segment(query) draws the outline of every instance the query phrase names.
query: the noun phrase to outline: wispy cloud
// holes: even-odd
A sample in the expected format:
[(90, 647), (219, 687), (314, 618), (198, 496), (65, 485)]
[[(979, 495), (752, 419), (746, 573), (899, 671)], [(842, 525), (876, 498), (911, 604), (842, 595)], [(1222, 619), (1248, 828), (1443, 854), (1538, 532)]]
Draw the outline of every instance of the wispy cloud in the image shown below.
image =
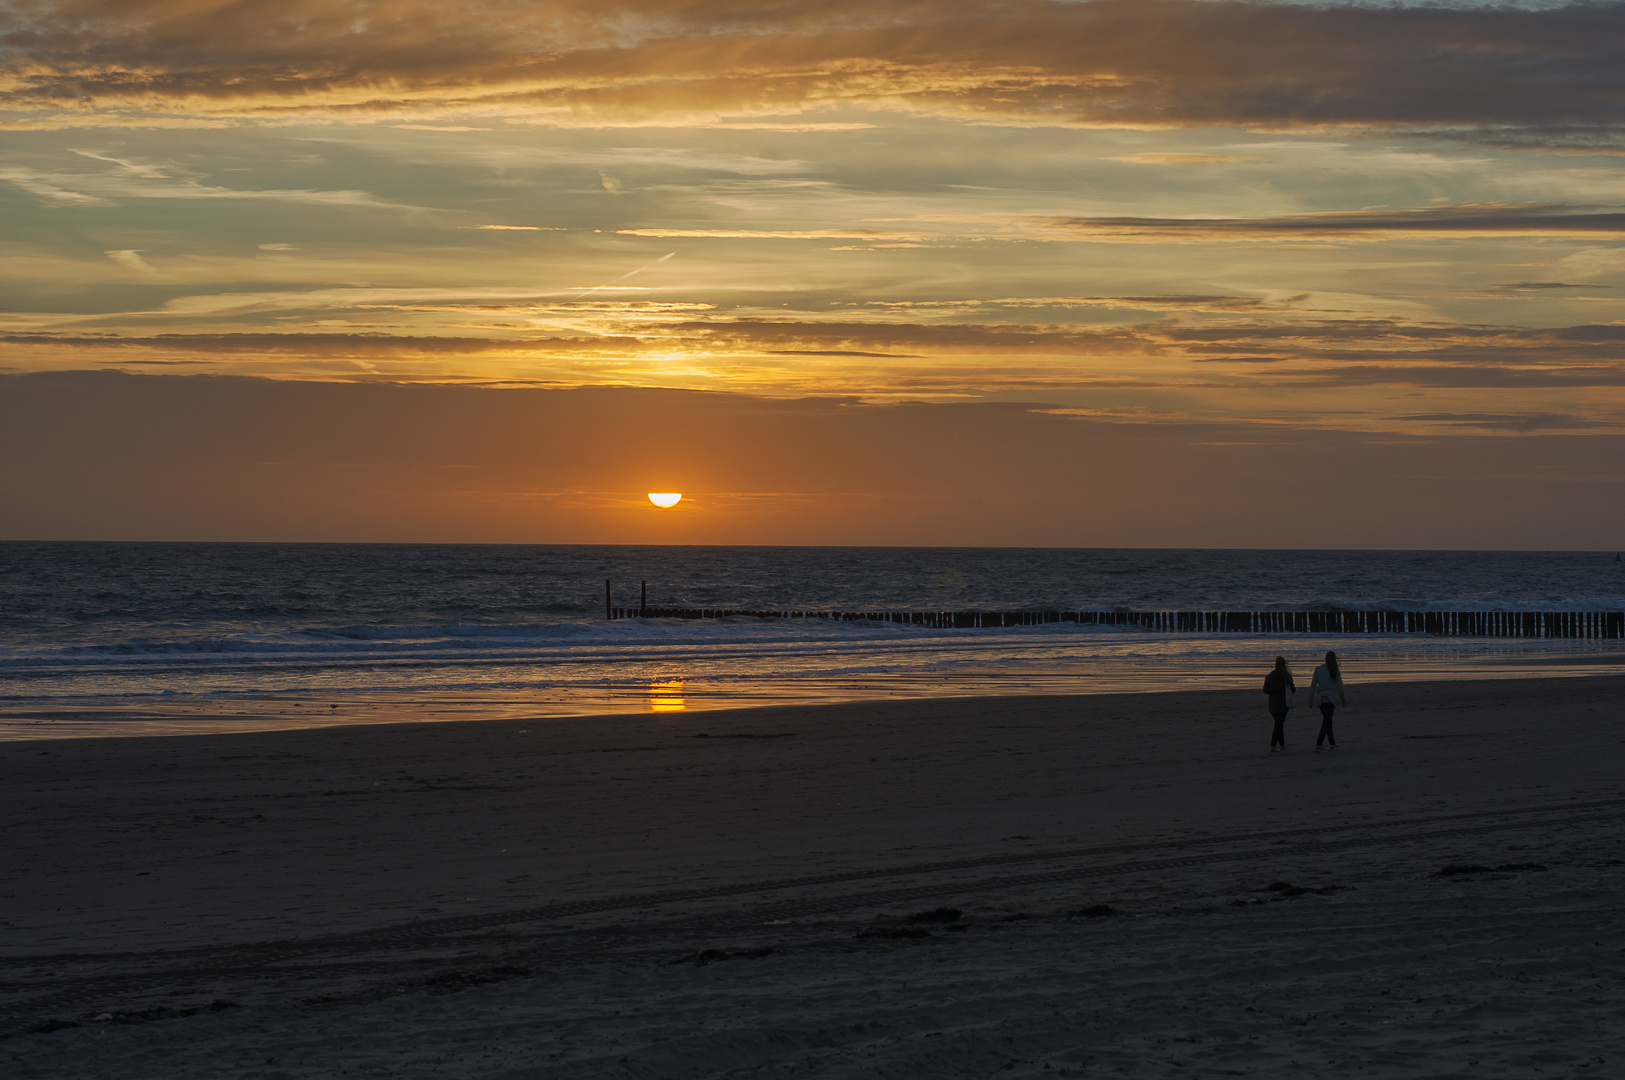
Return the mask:
[(927, 238), (927, 234), (872, 230), (833, 228), (804, 230), (768, 229), (709, 229), (648, 227), (616, 230), (619, 235), (659, 238), (798, 240), (836, 239), (886, 241), (916, 241)]
[(1249, 218), (1193, 217), (1083, 217), (1056, 219), (1054, 226), (1091, 238), (1126, 241), (1175, 242), (1286, 240), (1343, 241), (1395, 238), (1452, 238), (1528, 236), (1625, 236), (1625, 213), (1559, 205), (1523, 204), (1474, 204), (1397, 210), (1336, 211)]
[[(624, 348), (637, 344), (629, 339), (549, 338), (502, 339), (372, 333), (209, 333), (160, 334), (147, 336), (26, 334), (0, 335), (0, 340), (15, 344), (48, 345), (79, 349), (116, 351), (135, 349), (246, 357), (264, 354), (333, 357), (373, 357), (381, 355), (470, 355), (496, 351), (514, 351), (591, 346)], [(137, 252), (108, 252), (109, 257), (124, 263), (118, 256), (133, 257), (140, 262)]]
[[(127, 200), (265, 201), (321, 206), (342, 206), (400, 210), (421, 208), (387, 201), (361, 190), (263, 189), (232, 188), (172, 177), (150, 168), (147, 172), (123, 162), (115, 162), (120, 168), (114, 172), (80, 173), (41, 170), (27, 167), (0, 168), (0, 179), (58, 206), (87, 205), (112, 205)], [(87, 158), (97, 156), (76, 151)]]
[(514, 145), (506, 143), (473, 143), (448, 152), (436, 147), (436, 156), (451, 155), (497, 168), (532, 166), (572, 165), (623, 170), (646, 168), (660, 170), (687, 170), (747, 176), (771, 176), (798, 173), (809, 168), (806, 162), (792, 158), (778, 158), (684, 147), (660, 147), (638, 146), (602, 147), (559, 145)]
[(1233, 155), (1185, 152), (1144, 152), (1135, 154), (1112, 156), (1108, 160), (1134, 164), (1170, 166), (1202, 166), (1225, 163), (1241, 163), (1258, 162), (1257, 158)]
[(23, 168), (0, 169), (0, 180), (11, 184), (29, 193), (47, 200), (48, 204), (63, 205), (108, 205), (112, 200), (64, 186), (31, 169)]
[(139, 251), (135, 250), (123, 249), (125, 250), (111, 250), (103, 252), (109, 259), (123, 267), (140, 272), (150, 274), (157, 273), (156, 268), (143, 259)]
[(1396, 420), (1448, 425), (1455, 427), (1520, 432), (1593, 429), (1610, 426), (1572, 414), (1559, 414), (1540, 412), (1525, 413), (1426, 413), (1395, 416)]
[(1585, 283), (1576, 283), (1537, 281), (1498, 283), (1494, 288), (1515, 291), (1538, 291), (1588, 289), (1606, 289), (1607, 286)]
[(1081, 308), (1100, 307), (1197, 312), (1227, 312), (1284, 310), (1308, 300), (1311, 294), (1303, 293), (1275, 299), (1252, 296), (1190, 294), (1175, 294), (1140, 296), (1091, 296), (1012, 298), (989, 301), (990, 305), (1006, 308)]
[(159, 167), (146, 163), (111, 156), (84, 149), (73, 149), (72, 153), (89, 159), (101, 161), (116, 165), (136, 176), (145, 179), (168, 179), (168, 174)]

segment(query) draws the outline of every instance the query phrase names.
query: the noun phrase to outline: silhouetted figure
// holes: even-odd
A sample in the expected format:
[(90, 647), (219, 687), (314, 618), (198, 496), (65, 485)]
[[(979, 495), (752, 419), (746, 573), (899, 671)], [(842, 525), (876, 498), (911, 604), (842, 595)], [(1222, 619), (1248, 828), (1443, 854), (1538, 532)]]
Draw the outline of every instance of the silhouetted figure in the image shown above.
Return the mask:
[(1276, 656), (1273, 670), (1266, 675), (1262, 689), (1268, 696), (1268, 708), (1274, 720), (1274, 724), (1270, 745), (1271, 752), (1285, 751), (1284, 722), (1293, 704), (1293, 694), (1295, 690), (1295, 683), (1284, 657)]
[[(1325, 655), (1325, 663), (1315, 668), (1309, 690), (1310, 703), (1320, 708), (1323, 720), (1316, 742), (1316, 752), (1322, 752), (1327, 749), (1334, 751), (1338, 749), (1333, 729), (1333, 716), (1337, 706), (1347, 706), (1348, 702), (1335, 653), (1329, 650)], [(1323, 742), (1330, 746), (1323, 746)]]

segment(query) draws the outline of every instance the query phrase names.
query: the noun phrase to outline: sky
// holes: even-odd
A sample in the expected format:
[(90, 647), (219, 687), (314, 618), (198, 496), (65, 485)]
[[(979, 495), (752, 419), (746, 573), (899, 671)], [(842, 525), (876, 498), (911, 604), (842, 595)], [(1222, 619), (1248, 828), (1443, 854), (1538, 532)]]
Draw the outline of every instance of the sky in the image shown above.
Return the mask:
[[(0, 5), (0, 415), (0, 537), (1616, 548), (1625, 540), (1625, 4), (1318, 5), (1181, 0), (955, 2), (520, 0), (4, 0)], [(327, 438), (319, 463), (294, 438), (315, 414), (371, 442)], [(253, 470), (263, 491), (289, 494), (233, 511)], [(678, 510), (655, 511), (641, 495), (683, 489)]]

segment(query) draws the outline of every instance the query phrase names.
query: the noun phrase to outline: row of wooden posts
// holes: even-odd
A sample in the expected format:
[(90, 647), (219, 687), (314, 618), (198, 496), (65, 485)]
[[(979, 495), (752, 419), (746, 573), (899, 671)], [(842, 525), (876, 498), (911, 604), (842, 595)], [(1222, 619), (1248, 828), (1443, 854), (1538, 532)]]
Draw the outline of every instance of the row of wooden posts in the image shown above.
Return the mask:
[(1481, 637), (1611, 639), (1625, 638), (1625, 611), (1544, 612), (1462, 611), (1227, 611), (1221, 612), (1033, 611), (859, 612), (783, 610), (751, 611), (726, 609), (647, 607), (647, 583), (643, 583), (639, 608), (613, 606), (610, 582), (605, 583), (606, 618), (717, 619), (739, 617), (791, 619), (808, 618), (906, 624), (935, 628), (976, 628), (1024, 626), (1066, 622), (1095, 625), (1133, 626), (1152, 631), (1205, 633), (1422, 634)]

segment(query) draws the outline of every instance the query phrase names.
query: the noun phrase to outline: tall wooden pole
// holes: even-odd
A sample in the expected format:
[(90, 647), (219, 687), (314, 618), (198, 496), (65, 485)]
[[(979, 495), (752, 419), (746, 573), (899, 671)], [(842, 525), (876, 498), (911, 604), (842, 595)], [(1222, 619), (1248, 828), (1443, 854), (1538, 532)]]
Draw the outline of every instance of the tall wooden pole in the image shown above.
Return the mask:
[(612, 619), (611, 606), (611, 584), (610, 579), (606, 579), (605, 584), (605, 607), (606, 619)]
[(647, 605), (647, 582), (645, 579), (641, 584), (640, 617), (646, 617)]

